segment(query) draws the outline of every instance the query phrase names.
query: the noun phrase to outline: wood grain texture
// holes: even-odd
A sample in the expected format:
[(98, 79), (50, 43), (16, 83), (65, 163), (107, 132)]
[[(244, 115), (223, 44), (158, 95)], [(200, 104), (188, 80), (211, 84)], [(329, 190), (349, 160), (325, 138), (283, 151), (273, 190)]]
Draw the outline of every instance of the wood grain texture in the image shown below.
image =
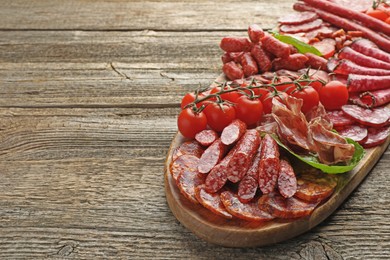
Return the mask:
[(58, 2), (45, 0), (33, 1), (7, 1), (1, 1), (0, 17), (0, 259), (148, 259), (152, 258), (177, 259), (388, 259), (390, 254), (389, 193), (389, 173), (390, 153), (388, 149), (364, 181), (338, 210), (317, 227), (301, 236), (273, 246), (262, 248), (233, 249), (216, 246), (199, 239), (179, 223), (171, 213), (165, 200), (163, 176), (165, 156), (176, 131), (176, 117), (181, 96), (201, 84), (206, 86), (220, 74), (220, 52), (218, 45), (220, 38), (229, 35), (245, 35), (245, 29), (251, 22), (260, 22), (264, 28), (273, 28), (277, 16), (291, 12), (292, 0), (265, 1), (175, 1), (95, 1), (91, 0)]

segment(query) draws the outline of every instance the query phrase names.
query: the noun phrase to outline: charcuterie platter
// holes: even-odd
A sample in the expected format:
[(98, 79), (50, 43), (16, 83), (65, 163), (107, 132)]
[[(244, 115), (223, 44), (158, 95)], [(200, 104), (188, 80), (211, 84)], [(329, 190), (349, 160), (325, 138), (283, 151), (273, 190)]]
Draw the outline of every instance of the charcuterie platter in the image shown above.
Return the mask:
[(338, 1), (304, 0), (293, 5), (296, 12), (280, 19), (278, 29), (266, 32), (257, 24), (249, 25), (247, 37), (223, 37), (219, 46), (224, 52), (221, 58), (223, 74), (208, 87), (198, 89), (185, 95), (181, 102), (181, 111), (178, 117), (178, 132), (171, 144), (165, 166), (165, 190), (168, 204), (176, 218), (193, 233), (209, 242), (229, 247), (247, 247), (268, 245), (294, 237), (311, 229), (332, 214), (362, 181), (388, 147), (390, 140), (390, 42), (385, 36), (390, 29), (390, 25), (372, 14), (388, 10), (390, 15), (390, 6), (381, 1), (376, 2), (374, 13), (366, 8), (351, 11)]

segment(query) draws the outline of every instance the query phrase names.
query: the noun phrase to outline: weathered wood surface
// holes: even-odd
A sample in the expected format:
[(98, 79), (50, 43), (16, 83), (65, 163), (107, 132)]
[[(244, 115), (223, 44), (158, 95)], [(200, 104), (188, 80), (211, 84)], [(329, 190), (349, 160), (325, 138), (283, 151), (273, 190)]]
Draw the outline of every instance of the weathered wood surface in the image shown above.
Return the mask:
[(2, 1), (0, 13), (0, 259), (27, 258), (39, 259), (60, 257), (77, 259), (116, 258), (169, 258), (309, 259), (388, 259), (390, 255), (390, 210), (389, 173), (390, 151), (388, 150), (366, 179), (334, 214), (313, 230), (297, 238), (267, 248), (234, 249), (215, 246), (200, 240), (178, 222), (170, 211), (165, 200), (163, 178), (165, 157), (170, 143), (176, 131), (176, 118), (181, 95), (201, 84), (207, 85), (220, 74), (218, 40), (225, 35), (245, 35), (245, 29), (250, 22), (262, 22), (263, 27), (272, 28), (276, 23), (276, 17), (291, 12), (292, 0), (231, 2), (193, 1), (177, 2), (169, 1), (68, 1), (60, 4), (54, 1)]

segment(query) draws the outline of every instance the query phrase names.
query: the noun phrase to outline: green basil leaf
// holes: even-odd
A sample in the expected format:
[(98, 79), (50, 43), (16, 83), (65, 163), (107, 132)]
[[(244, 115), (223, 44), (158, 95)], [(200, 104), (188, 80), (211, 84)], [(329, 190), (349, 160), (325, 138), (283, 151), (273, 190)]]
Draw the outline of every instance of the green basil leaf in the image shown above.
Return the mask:
[(362, 146), (358, 143), (349, 138), (346, 138), (347, 142), (354, 145), (355, 149), (354, 155), (348, 165), (329, 165), (323, 164), (318, 161), (317, 157), (313, 156), (305, 155), (305, 156), (294, 153), (291, 149), (284, 145), (276, 135), (272, 135), (272, 136), (278, 144), (291, 154), (300, 160), (306, 163), (315, 168), (319, 169), (324, 172), (330, 174), (335, 174), (342, 173), (350, 171), (358, 164), (360, 160), (364, 157), (365, 151)]
[(305, 43), (293, 37), (286, 35), (282, 35), (274, 31), (272, 31), (273, 36), (282, 42), (293, 45), (300, 53), (312, 53), (318, 56), (322, 56), (322, 53), (317, 49), (313, 46)]

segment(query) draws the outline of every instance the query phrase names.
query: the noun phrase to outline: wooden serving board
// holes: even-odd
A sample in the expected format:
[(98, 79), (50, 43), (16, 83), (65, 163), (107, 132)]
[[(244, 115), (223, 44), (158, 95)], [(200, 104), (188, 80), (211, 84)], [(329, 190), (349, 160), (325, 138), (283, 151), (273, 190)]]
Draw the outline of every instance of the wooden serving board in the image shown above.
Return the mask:
[(185, 140), (181, 134), (177, 133), (170, 146), (165, 165), (165, 191), (168, 204), (175, 217), (187, 228), (199, 237), (211, 243), (229, 247), (249, 247), (270, 245), (279, 242), (292, 238), (309, 230), (323, 221), (338, 208), (354, 189), (358, 186), (380, 158), (390, 143), (390, 136), (383, 145), (366, 150), (366, 154), (359, 164), (352, 171), (338, 175), (338, 184), (336, 189), (332, 196), (323, 204), (316, 208), (310, 216), (294, 220), (284, 220), (278, 219), (266, 222), (251, 222), (235, 219), (230, 220), (219, 217), (202, 206), (194, 204), (187, 200), (179, 191), (169, 169), (173, 151)]

